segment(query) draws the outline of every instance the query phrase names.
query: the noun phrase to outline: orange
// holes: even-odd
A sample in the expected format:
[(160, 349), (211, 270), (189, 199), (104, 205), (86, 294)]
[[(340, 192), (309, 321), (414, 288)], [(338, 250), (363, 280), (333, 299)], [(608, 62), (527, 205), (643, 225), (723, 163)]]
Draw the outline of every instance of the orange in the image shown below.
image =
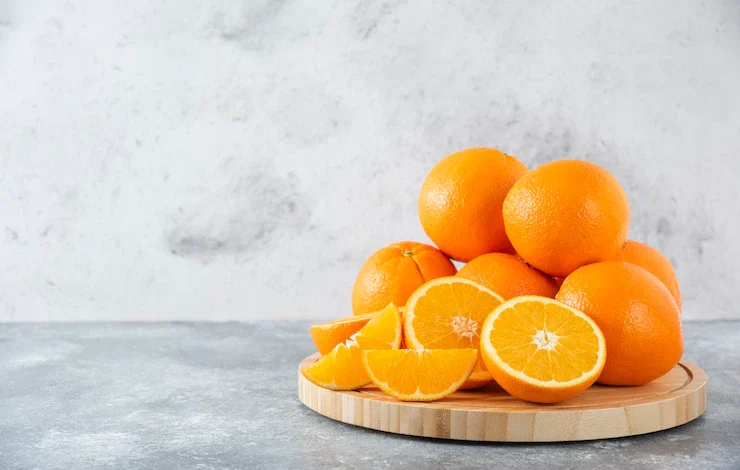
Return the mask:
[[(499, 295), (478, 283), (460, 277), (444, 277), (426, 283), (414, 292), (407, 302), (404, 323), (404, 335), (406, 347), (410, 349), (454, 349), (477, 348), (479, 344), (480, 327), (488, 314), (504, 300)], [(479, 359), (473, 372), (462, 388), (475, 388), (491, 382), (493, 378)]]
[(309, 367), (303, 370), (302, 374), (311, 382), (324, 388), (335, 390), (354, 390), (362, 387), (370, 383), (370, 379), (367, 375), (362, 365), (362, 350), (369, 349), (375, 350), (390, 349), (398, 349), (400, 345), (402, 336), (402, 327), (400, 313), (395, 305), (390, 304), (381, 312), (376, 315), (363, 327), (349, 339), (342, 343), (337, 344), (334, 349)]
[(526, 166), (515, 158), (495, 149), (483, 148), (472, 148), (449, 155), (434, 166), (424, 181), (420, 193), (418, 211), (423, 229), (433, 242), (450, 257), (462, 261), (469, 261), (483, 254), (493, 252), (514, 252), (505, 232), (501, 209), (504, 199), (514, 183), (527, 172)]
[(481, 352), (486, 365), (498, 384), (513, 396), (525, 400), (540, 403), (554, 403), (570, 399), (589, 387), (598, 379), (607, 359), (607, 343), (597, 324), (582, 312), (552, 299), (538, 296), (522, 296), (508, 301), (498, 306), (484, 322), (481, 335)]
[(514, 255), (499, 253), (490, 253), (478, 257), (469, 262), (458, 271), (457, 276), (472, 280), (488, 288), (502, 296), (504, 300), (523, 295), (539, 295), (554, 298), (558, 290), (556, 283), (551, 277), (529, 266)]
[(355, 315), (377, 312), (391, 302), (403, 307), (411, 293), (426, 281), (440, 277), (454, 275), (457, 270), (448, 257), (432, 246), (420, 243), (407, 241), (392, 244), (377, 251), (367, 259), (361, 268), (355, 281), (352, 293), (352, 308)]
[(371, 320), (376, 313), (349, 317), (333, 321), (311, 326), (310, 331), (313, 341), (321, 355), (328, 354), (335, 346), (348, 340)]
[(659, 279), (641, 267), (626, 262), (614, 261), (597, 263), (582, 267), (566, 278), (555, 298), (587, 314), (599, 325), (606, 339), (608, 351), (606, 363), (598, 382), (609, 385), (643, 385), (669, 372), (681, 358), (683, 351), (683, 340), (679, 309), (672, 295)]
[(403, 401), (431, 401), (443, 398), (453, 393), (461, 387), (471, 373), (478, 357), (477, 349), (448, 349), (426, 350), (381, 350), (363, 351), (363, 365), (372, 382), (387, 394)]
[(637, 265), (645, 269), (658, 278), (668, 289), (676, 301), (680, 311), (682, 307), (682, 297), (677, 277), (669, 260), (657, 250), (645, 244), (632, 240), (628, 240), (616, 259)]
[(506, 197), (503, 206), (503, 216), (506, 232), (517, 253), (530, 265), (554, 277), (564, 277), (583, 265), (614, 259), (622, 248), (627, 238), (630, 211), (627, 196), (615, 178), (603, 168), (588, 162), (573, 160), (561, 160), (548, 163), (533, 170), (516, 182)]

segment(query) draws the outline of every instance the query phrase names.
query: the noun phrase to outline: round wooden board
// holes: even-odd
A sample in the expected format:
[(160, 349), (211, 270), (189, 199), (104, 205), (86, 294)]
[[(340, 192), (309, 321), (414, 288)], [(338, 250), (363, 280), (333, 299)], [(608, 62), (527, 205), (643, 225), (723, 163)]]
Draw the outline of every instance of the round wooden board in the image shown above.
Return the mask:
[(317, 353), (306, 358), (299, 366), (298, 396), (301, 402), (314, 411), (341, 422), (372, 429), (408, 435), (461, 440), (507, 442), (541, 442), (574, 441), (621, 437), (648, 433), (673, 428), (699, 417), (706, 410), (706, 390), (707, 376), (701, 368), (688, 362), (681, 362), (666, 375), (647, 385), (636, 387), (612, 387), (596, 385), (572, 399), (555, 405), (540, 405), (526, 402), (512, 397), (495, 384), (475, 390), (459, 391), (444, 399), (430, 403), (402, 402), (386, 395), (372, 385), (356, 391), (339, 392), (317, 387), (299, 372), (315, 362), (321, 356)]

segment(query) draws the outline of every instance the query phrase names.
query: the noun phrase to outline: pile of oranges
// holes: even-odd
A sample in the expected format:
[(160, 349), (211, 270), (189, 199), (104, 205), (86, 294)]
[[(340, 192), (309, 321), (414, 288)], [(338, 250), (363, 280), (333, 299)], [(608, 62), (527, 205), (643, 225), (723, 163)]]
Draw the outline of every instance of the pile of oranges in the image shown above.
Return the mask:
[[(630, 210), (626, 192), (608, 171), (592, 163), (576, 160), (553, 161), (530, 171), (520, 160), (494, 149), (476, 148), (454, 153), (438, 163), (423, 181), (419, 198), (419, 216), (423, 229), (436, 246), (406, 241), (384, 247), (369, 257), (360, 269), (352, 291), (353, 316), (311, 327), (312, 337), (322, 357), (302, 374), (318, 386), (336, 390), (354, 390), (372, 383), (398, 400), (429, 401), (442, 398), (457, 390), (481, 387), (495, 381), (512, 396), (537, 403), (556, 403), (571, 398), (596, 382), (606, 385), (633, 386), (645, 384), (669, 372), (681, 358), (683, 345), (680, 316), (681, 294), (671, 263), (657, 250), (628, 238)], [(459, 272), (451, 260), (465, 263)]]

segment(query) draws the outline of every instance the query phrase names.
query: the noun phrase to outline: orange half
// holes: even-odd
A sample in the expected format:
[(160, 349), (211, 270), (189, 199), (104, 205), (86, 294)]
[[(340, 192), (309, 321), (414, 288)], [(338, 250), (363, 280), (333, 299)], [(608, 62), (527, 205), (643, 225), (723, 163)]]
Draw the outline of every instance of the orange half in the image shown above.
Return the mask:
[(550, 298), (535, 296), (522, 296), (510, 300), (497, 307), (484, 322), (481, 334), (481, 353), (486, 366), (501, 387), (516, 398), (539, 403), (555, 403), (569, 399), (591, 386), (600, 375), (606, 361), (606, 344), (602, 332), (593, 320), (582, 312)]
[[(473, 281), (458, 277), (443, 277), (425, 283), (412, 294), (407, 302), (404, 320), (404, 335), (406, 347), (410, 349), (478, 349), (480, 342), (480, 331), (484, 320), (503, 300), (499, 295), (487, 288)], [(493, 379), (479, 356), (472, 374), (463, 385), (463, 389), (479, 387), (490, 383)]]
[(400, 313), (394, 304), (390, 304), (382, 311), (369, 320), (366, 325), (344, 342), (338, 344), (329, 352), (308, 368), (302, 370), (302, 374), (311, 382), (324, 388), (335, 390), (353, 390), (363, 387), (371, 382), (362, 364), (362, 356), (361, 351), (365, 349), (381, 350), (388, 349), (398, 349), (401, 343), (402, 335), (402, 326)]
[(434, 401), (445, 397), (453, 393), (461, 387), (471, 373), (479, 355), (475, 349), (445, 349), (427, 350), (380, 350), (362, 351), (362, 359), (365, 370), (372, 382), (387, 394), (403, 401)]

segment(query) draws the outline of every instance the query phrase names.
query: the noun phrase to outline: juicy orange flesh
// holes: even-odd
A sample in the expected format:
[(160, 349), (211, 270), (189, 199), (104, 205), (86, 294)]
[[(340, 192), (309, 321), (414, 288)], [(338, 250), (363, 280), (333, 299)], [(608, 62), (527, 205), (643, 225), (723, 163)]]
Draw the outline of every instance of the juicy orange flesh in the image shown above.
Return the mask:
[(493, 381), (492, 374), (489, 372), (484, 363), (479, 349), (478, 358), (470, 375), (461, 388), (461, 390), (467, 390), (481, 387), (487, 385)]
[(468, 380), (465, 385), (465, 387), (472, 386), (480, 386), (485, 385), (493, 380), (492, 376), (484, 364), (480, 350), (479, 350), (478, 354), (478, 358), (470, 376)]
[(384, 383), (388, 387), (399, 394), (408, 395), (419, 393), (423, 395), (434, 395), (447, 391), (452, 385), (464, 381), (468, 375), (477, 357), (477, 351), (473, 349), (447, 349), (443, 350), (395, 350), (373, 351), (367, 352), (366, 363), (376, 381)]
[(500, 313), (494, 323), (490, 340), (500, 359), (513, 369), (540, 381), (567, 382), (581, 377), (584, 372), (591, 371), (598, 362), (599, 341), (590, 324), (565, 308), (555, 304), (535, 302), (521, 302)]
[(400, 314), (396, 306), (391, 304), (380, 313), (375, 316), (363, 327), (349, 339), (343, 343), (338, 344), (330, 353), (324, 356), (311, 366), (303, 371), (304, 375), (312, 382), (325, 387), (350, 388), (359, 388), (371, 382), (362, 365), (362, 349), (377, 349), (381, 350), (398, 348), (400, 344), (401, 330)]
[(483, 363), (480, 352), (478, 354), (478, 359), (479, 359), (476, 363), (471, 374), (471, 378), (472, 377), (477, 375), (486, 374), (490, 380), (490, 374)]
[(357, 347), (350, 347), (340, 344), (330, 353), (324, 356), (312, 366), (305, 371), (309, 379), (315, 383), (327, 385), (334, 385), (338, 387), (360, 387), (366, 384), (370, 381), (362, 366), (361, 357), (361, 350)]
[(311, 326), (310, 331), (311, 335), (318, 350), (323, 354), (328, 354), (336, 345), (345, 341), (369, 322), (377, 313), (354, 316), (328, 322)]
[(491, 313), (500, 303), (498, 299), (485, 292), (465, 283), (450, 283), (431, 287), (423, 296), (419, 298), (414, 308), (413, 328), (416, 339), (426, 348), (478, 348), (481, 326), (487, 315)]
[(354, 335), (353, 335), (349, 341), (354, 341), (363, 349), (389, 349), (391, 344), (398, 339), (400, 340), (401, 328), (401, 315), (396, 305), (390, 304), (372, 319)]

